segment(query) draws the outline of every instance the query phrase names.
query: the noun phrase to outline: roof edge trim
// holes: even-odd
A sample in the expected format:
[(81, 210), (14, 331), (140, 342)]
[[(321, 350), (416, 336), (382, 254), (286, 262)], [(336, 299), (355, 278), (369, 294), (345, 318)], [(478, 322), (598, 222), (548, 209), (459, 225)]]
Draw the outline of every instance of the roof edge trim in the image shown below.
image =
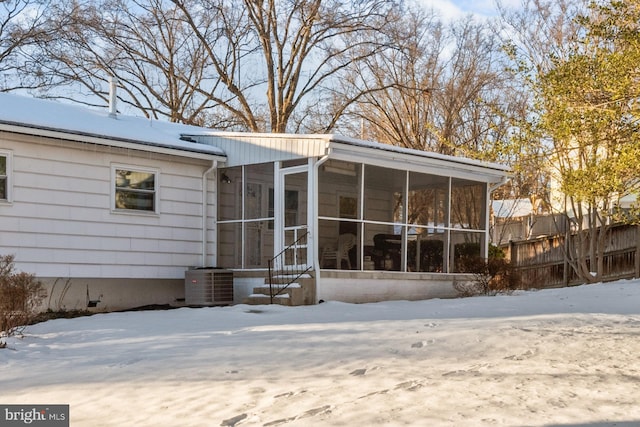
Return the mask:
[[(118, 137), (107, 137), (97, 134), (61, 129), (52, 128), (0, 120), (0, 131), (4, 131), (13, 133), (36, 136), (53, 138), (84, 143), (90, 143), (107, 146), (132, 149), (153, 152), (162, 154), (175, 155), (182, 157), (209, 160), (226, 161), (226, 156), (222, 154), (218, 154), (204, 150), (189, 149), (188, 147), (179, 147), (166, 144), (154, 143)], [(203, 147), (212, 147), (202, 143)]]

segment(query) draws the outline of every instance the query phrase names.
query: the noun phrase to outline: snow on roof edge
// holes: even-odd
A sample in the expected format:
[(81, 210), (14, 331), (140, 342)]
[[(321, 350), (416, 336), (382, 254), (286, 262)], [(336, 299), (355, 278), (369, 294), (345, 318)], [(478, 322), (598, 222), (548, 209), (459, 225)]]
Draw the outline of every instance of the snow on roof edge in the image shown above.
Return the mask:
[(120, 114), (111, 118), (106, 110), (95, 110), (74, 105), (60, 103), (49, 100), (28, 97), (6, 93), (0, 93), (0, 123), (10, 126), (54, 132), (66, 133), (80, 137), (98, 138), (106, 141), (110, 140), (131, 143), (143, 146), (157, 147), (224, 157), (227, 156), (220, 148), (182, 139), (182, 135), (200, 129), (194, 126), (165, 122)]

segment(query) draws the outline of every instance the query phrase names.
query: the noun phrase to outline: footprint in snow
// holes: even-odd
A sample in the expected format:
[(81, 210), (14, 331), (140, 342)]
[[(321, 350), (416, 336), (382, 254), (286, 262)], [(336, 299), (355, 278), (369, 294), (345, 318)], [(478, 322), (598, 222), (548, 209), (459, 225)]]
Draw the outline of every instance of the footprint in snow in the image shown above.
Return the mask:
[(226, 420), (223, 420), (220, 426), (227, 427), (232, 427), (236, 425), (239, 422), (247, 418), (247, 414), (242, 414), (237, 416), (236, 416)]
[(420, 341), (412, 344), (411, 347), (412, 348), (421, 348), (425, 347), (430, 344), (432, 344), (436, 341), (432, 340), (427, 340), (429, 341)]

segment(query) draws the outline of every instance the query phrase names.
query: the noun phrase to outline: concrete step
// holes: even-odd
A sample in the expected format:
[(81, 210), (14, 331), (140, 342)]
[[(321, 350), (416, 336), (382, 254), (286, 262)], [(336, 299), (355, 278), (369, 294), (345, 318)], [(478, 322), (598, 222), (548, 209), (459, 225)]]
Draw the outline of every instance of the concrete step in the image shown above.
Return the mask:
[[(306, 274), (297, 278), (289, 276), (278, 276), (274, 277), (274, 282), (273, 286), (284, 286), (292, 280), (296, 280), (284, 291), (291, 295), (292, 301), (291, 305), (295, 306), (304, 305), (312, 305), (316, 303), (316, 287), (315, 280), (310, 274)], [(258, 293), (259, 292), (269, 294), (269, 289), (268, 278), (265, 278), (265, 286), (254, 287), (254, 292)]]
[[(274, 283), (288, 283), (293, 280), (296, 281), (303, 279), (310, 279), (313, 277), (309, 273), (305, 273), (301, 275), (299, 274), (287, 274), (284, 272), (274, 272), (272, 277)], [(266, 280), (265, 278), (265, 283), (269, 283), (268, 277)]]
[[(270, 296), (268, 294), (254, 293), (243, 299), (243, 303), (249, 305), (269, 305), (271, 302)], [(291, 306), (291, 299), (288, 294), (275, 296), (272, 303), (287, 306)]]
[[(288, 286), (285, 284), (276, 284), (272, 285), (274, 294), (278, 294), (278, 296), (288, 296), (291, 300), (290, 305), (304, 305), (304, 291), (301, 286), (297, 283), (293, 283)], [(257, 286), (253, 288), (253, 294), (261, 294), (270, 295), (270, 286), (267, 284), (261, 286)]]
[[(306, 274), (287, 286), (287, 284), (294, 278), (290, 276), (278, 276), (274, 278), (275, 283), (272, 286), (274, 293), (282, 289), (282, 293), (274, 297), (274, 303), (282, 305), (291, 306), (310, 305), (315, 303), (315, 279), (311, 276)], [(268, 277), (263, 285), (253, 287), (252, 294), (243, 299), (243, 303), (251, 305), (257, 305), (270, 304), (270, 289)]]

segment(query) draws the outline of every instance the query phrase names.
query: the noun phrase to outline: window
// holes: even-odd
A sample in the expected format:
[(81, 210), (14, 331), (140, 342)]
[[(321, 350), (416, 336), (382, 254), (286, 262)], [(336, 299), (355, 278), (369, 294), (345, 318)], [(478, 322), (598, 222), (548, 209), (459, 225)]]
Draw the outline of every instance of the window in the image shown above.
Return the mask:
[(157, 212), (157, 180), (158, 172), (153, 170), (140, 169), (136, 169), (114, 166), (113, 171), (114, 187), (115, 191), (114, 196), (114, 209), (119, 210), (127, 210), (149, 212)]
[(340, 218), (357, 219), (358, 215), (358, 199), (355, 197), (345, 196), (339, 195), (338, 198), (339, 208), (338, 217)]
[(10, 192), (11, 154), (11, 153), (7, 151), (0, 151), (0, 201), (9, 202), (11, 201)]

